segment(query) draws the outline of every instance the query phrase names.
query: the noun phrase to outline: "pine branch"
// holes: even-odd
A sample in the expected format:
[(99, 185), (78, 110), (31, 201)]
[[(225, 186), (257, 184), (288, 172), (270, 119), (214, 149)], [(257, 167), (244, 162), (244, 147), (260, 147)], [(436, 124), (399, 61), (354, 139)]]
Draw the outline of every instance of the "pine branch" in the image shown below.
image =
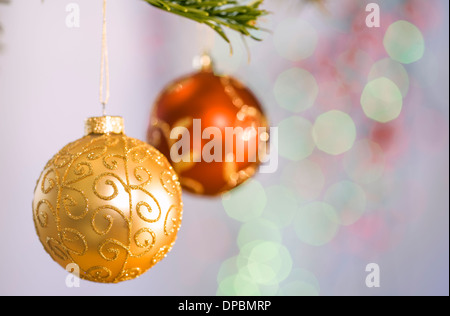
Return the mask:
[(155, 7), (204, 24), (208, 26), (218, 33), (227, 43), (231, 43), (225, 32), (224, 27), (231, 29), (256, 40), (261, 40), (250, 33), (251, 31), (260, 29), (257, 25), (257, 19), (269, 13), (258, 8), (264, 0), (258, 0), (247, 5), (240, 4), (239, 0), (143, 0)]

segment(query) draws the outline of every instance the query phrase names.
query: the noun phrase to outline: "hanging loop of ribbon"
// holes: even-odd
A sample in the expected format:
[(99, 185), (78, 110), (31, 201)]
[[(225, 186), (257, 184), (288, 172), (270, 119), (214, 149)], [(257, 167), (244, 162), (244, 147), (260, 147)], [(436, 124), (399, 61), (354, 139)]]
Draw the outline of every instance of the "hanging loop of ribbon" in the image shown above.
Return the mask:
[(100, 85), (99, 94), (100, 102), (102, 105), (102, 115), (106, 117), (106, 106), (109, 100), (110, 96), (110, 87), (109, 68), (108, 49), (107, 45), (106, 12), (107, 4), (107, 0), (103, 0), (103, 20), (102, 33), (101, 56), (101, 64)]

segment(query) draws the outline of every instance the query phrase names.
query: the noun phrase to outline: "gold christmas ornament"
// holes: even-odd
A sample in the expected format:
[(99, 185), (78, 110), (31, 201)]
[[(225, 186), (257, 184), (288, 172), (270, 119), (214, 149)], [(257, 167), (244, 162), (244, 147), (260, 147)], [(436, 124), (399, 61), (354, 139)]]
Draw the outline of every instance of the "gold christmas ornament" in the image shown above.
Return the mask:
[(64, 268), (71, 263), (78, 264), (81, 278), (95, 282), (114, 283), (135, 278), (146, 271), (166, 256), (174, 244), (182, 219), (182, 205), (181, 188), (177, 176), (165, 157), (156, 149), (144, 142), (126, 136), (123, 131), (123, 121), (120, 117), (102, 116), (86, 120), (86, 136), (67, 145), (47, 163), (36, 185), (33, 203), (33, 217), (37, 233), (42, 244), (51, 257)]

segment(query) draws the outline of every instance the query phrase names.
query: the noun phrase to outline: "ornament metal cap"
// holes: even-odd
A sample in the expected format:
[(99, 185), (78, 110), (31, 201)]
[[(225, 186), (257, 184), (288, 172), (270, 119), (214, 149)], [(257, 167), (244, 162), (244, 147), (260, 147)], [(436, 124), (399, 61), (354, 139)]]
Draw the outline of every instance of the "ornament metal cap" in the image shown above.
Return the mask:
[(85, 124), (85, 135), (98, 134), (124, 134), (124, 127), (123, 118), (118, 116), (102, 116), (100, 117), (91, 117), (86, 119)]
[(206, 52), (205, 52), (199, 56), (196, 56), (193, 61), (193, 64), (194, 68), (201, 70), (199, 71), (208, 72), (213, 72), (214, 70), (214, 64), (212, 59), (210, 55)]

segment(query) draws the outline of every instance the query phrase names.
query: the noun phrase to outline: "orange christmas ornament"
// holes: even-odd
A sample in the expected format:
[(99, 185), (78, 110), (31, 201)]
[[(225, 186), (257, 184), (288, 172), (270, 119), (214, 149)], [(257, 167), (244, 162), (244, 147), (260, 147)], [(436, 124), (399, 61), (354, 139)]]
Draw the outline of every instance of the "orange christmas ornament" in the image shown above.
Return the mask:
[(220, 76), (215, 73), (208, 55), (203, 55), (202, 60), (202, 67), (199, 71), (174, 81), (165, 88), (159, 96), (154, 106), (150, 119), (147, 135), (147, 141), (158, 149), (169, 159), (178, 175), (183, 188), (193, 193), (212, 196), (225, 192), (237, 186), (255, 174), (265, 154), (269, 136), (268, 124), (260, 103), (252, 92), (237, 80), (229, 76)]

